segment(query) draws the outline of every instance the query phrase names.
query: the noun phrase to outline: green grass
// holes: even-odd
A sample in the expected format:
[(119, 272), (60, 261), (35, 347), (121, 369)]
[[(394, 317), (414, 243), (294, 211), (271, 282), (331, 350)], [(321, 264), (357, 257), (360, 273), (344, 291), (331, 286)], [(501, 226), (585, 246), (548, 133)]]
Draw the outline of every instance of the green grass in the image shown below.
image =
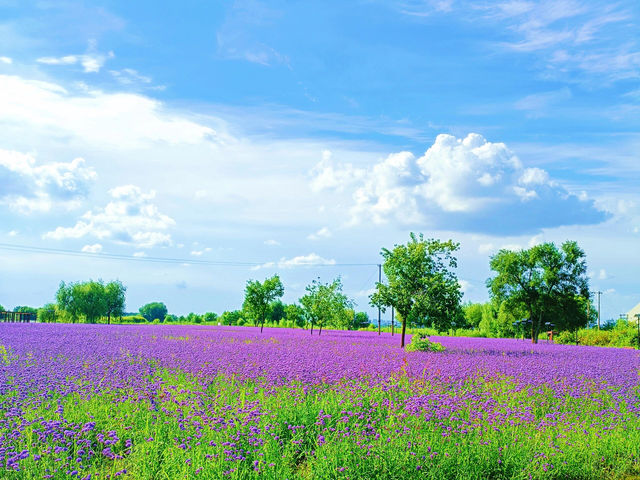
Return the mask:
[[(426, 478), (439, 479), (631, 479), (640, 476), (640, 422), (637, 415), (605, 391), (596, 391), (586, 397), (561, 397), (545, 387), (518, 389), (508, 378), (488, 381), (478, 377), (458, 387), (412, 381), (400, 374), (391, 384), (377, 385), (351, 381), (339, 385), (309, 387), (298, 384), (276, 387), (220, 376), (207, 385), (182, 372), (161, 370), (156, 373), (157, 391), (147, 395), (118, 391), (81, 399), (78, 395), (52, 398), (23, 413), (26, 424), (21, 436), (11, 440), (9, 431), (0, 431), (5, 445), (17, 451), (29, 450), (31, 457), (21, 462), (21, 472), (4, 471), (3, 479), (68, 478), (71, 470), (78, 470), (78, 478), (115, 478), (117, 473), (126, 470), (128, 479), (250, 478), (273, 479), (299, 478), (400, 479)], [(66, 443), (49, 438), (39, 441), (40, 421), (57, 419), (62, 408), (65, 421), (58, 430), (95, 421), (95, 428), (76, 437), (67, 451), (46, 453)], [(434, 399), (425, 410), (406, 408), (407, 401), (416, 396)], [(111, 430), (119, 439), (109, 448), (123, 458), (111, 459), (101, 454)], [(487, 411), (502, 412), (501, 422), (489, 417)], [(453, 413), (443, 407), (450, 403), (456, 406)], [(91, 449), (97, 454), (90, 458), (85, 454)], [(492, 408), (482, 408), (488, 400)]]

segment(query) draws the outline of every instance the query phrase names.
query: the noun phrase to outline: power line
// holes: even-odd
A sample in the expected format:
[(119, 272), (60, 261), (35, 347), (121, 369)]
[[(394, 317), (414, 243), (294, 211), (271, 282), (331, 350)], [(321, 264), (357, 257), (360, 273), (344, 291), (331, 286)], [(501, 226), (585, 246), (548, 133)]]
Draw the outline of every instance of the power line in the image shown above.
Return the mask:
[[(81, 252), (70, 250), (22, 245), (12, 244), (0, 243), (0, 250), (51, 255), (70, 256), (101, 259), (106, 260), (118, 260), (153, 263), (176, 264), (182, 264), (210, 266), (247, 267), (256, 267), (265, 266), (265, 268), (273, 268), (278, 266), (278, 262), (268, 266), (268, 262), (259, 262), (221, 261), (166, 257), (148, 257), (150, 256), (139, 257), (128, 255), (107, 253)], [(290, 265), (294, 267), (346, 267), (377, 266), (377, 263), (338, 263), (306, 264), (303, 263), (295, 265)]]

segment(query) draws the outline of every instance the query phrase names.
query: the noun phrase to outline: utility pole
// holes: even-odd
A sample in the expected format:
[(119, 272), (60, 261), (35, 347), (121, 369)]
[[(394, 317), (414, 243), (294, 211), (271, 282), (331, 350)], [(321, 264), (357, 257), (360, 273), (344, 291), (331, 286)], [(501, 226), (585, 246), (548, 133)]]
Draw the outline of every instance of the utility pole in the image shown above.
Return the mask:
[(394, 308), (392, 305), (391, 310), (391, 331), (392, 337), (394, 334)]
[[(381, 309), (379, 305), (378, 308), (378, 334), (381, 335)], [(381, 264), (378, 264), (379, 275), (378, 284), (382, 283), (381, 282)]]
[(601, 314), (601, 307), (600, 309), (601, 303), (601, 296), (602, 292), (601, 291), (597, 291), (598, 299), (598, 321), (597, 326), (598, 324), (598, 330), (600, 330)]

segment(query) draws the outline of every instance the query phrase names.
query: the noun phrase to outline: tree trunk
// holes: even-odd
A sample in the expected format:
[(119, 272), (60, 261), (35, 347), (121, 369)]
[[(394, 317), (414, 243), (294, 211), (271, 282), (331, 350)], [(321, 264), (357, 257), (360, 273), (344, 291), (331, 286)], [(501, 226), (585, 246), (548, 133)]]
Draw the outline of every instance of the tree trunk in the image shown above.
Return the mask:
[(108, 316), (108, 325), (110, 325), (110, 315), (111, 315), (109, 311)]
[(313, 325), (314, 325), (312, 321), (311, 323), (311, 336), (313, 333)]
[(405, 343), (406, 323), (406, 316), (404, 315), (401, 316), (402, 321), (401, 340), (401, 348), (403, 348), (405, 347)]
[(323, 324), (320, 324), (319, 335), (321, 335)]
[(261, 324), (260, 334), (261, 333), (263, 333), (264, 322), (264, 318), (263, 317)]

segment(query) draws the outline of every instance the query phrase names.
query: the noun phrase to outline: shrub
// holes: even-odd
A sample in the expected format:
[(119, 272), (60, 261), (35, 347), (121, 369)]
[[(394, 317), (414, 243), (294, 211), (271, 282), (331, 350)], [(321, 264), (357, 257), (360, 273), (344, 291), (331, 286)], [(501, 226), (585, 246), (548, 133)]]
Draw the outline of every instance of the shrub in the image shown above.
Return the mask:
[(435, 342), (430, 341), (427, 335), (423, 334), (417, 334), (412, 337), (412, 341), (405, 347), (406, 351), (411, 352), (411, 351), (432, 352), (440, 352), (445, 350), (445, 348), (442, 344)]

